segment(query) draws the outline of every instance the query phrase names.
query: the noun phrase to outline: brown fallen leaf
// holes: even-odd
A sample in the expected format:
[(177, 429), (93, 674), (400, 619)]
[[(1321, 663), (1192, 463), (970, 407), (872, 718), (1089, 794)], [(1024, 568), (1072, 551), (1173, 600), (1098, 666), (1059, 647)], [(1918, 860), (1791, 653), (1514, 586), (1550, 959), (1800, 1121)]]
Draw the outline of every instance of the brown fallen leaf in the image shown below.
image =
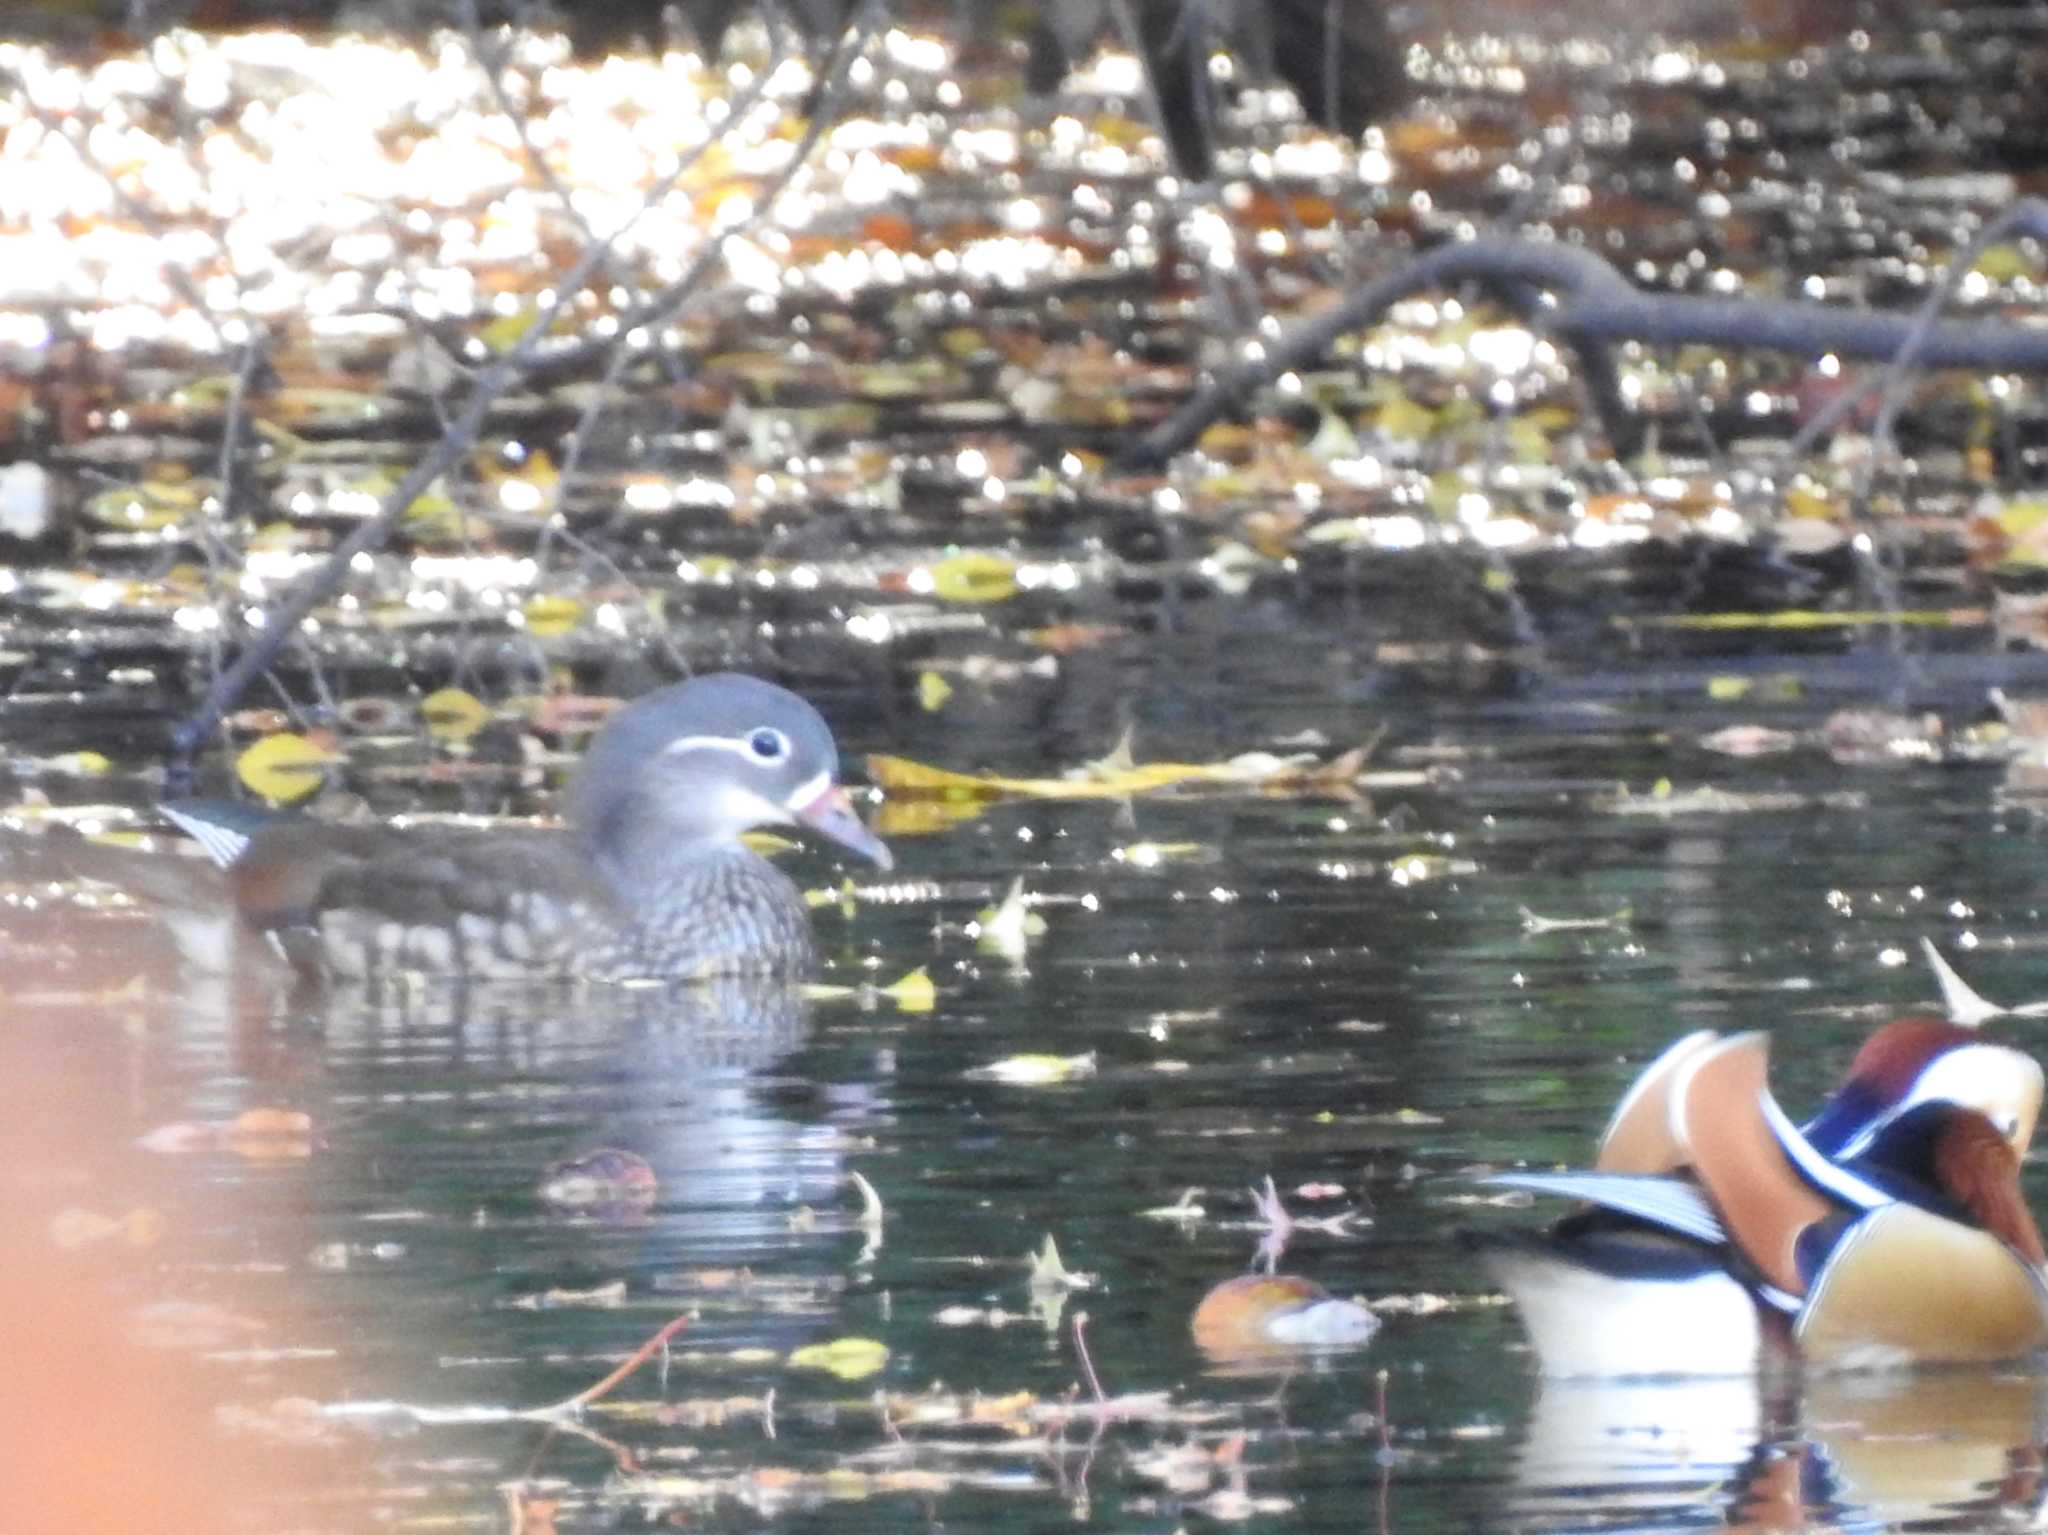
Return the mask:
[(303, 1112), (272, 1108), (258, 1108), (245, 1111), (225, 1128), (221, 1139), (226, 1148), (249, 1160), (283, 1160), (308, 1157), (312, 1149), (312, 1120)]
[(1313, 1281), (1299, 1276), (1250, 1274), (1227, 1280), (1209, 1290), (1197, 1307), (1190, 1324), (1196, 1344), (1215, 1359), (1238, 1360), (1331, 1347), (1354, 1346), (1364, 1342), (1379, 1328), (1378, 1318), (1358, 1303), (1338, 1298)]
[(658, 1196), (658, 1179), (651, 1165), (637, 1153), (617, 1148), (605, 1148), (578, 1156), (560, 1160), (547, 1167), (538, 1192), (543, 1201), (557, 1209), (605, 1219), (626, 1219), (646, 1214)]

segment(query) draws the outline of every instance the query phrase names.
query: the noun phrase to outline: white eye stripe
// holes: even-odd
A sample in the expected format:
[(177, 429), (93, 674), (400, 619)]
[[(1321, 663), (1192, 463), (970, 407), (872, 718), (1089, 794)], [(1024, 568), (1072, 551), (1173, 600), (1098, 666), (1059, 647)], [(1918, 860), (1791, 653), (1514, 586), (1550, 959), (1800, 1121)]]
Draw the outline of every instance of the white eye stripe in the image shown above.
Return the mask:
[(747, 741), (725, 736), (701, 735), (677, 738), (662, 748), (662, 755), (679, 755), (701, 749), (714, 749), (727, 752), (755, 762), (761, 761)]

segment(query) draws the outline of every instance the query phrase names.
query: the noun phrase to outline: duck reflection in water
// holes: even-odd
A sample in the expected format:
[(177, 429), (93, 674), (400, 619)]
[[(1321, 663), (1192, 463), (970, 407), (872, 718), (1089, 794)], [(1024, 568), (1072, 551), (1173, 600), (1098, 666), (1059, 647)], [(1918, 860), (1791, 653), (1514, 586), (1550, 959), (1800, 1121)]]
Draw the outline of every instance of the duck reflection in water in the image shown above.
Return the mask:
[(1716, 1508), (1731, 1529), (1854, 1528), (1995, 1519), (1999, 1527), (2036, 1528), (2048, 1512), (2043, 1446), (2048, 1444), (2048, 1378), (2039, 1372), (1969, 1368), (1770, 1377), (1751, 1376), (1541, 1380), (1515, 1460), (1516, 1515), (1614, 1530), (1693, 1528)]

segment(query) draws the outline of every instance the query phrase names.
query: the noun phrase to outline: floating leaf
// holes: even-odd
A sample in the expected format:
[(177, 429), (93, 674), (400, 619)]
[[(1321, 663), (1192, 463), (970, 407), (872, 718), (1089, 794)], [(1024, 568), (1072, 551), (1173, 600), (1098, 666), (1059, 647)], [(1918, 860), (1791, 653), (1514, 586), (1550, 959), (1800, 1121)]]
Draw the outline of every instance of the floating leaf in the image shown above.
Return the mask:
[(918, 696), (921, 707), (928, 712), (937, 712), (951, 696), (954, 690), (951, 684), (941, 675), (935, 671), (927, 670), (920, 674), (918, 681)]
[(198, 510), (204, 502), (205, 487), (197, 483), (182, 483), (153, 479), (138, 485), (113, 487), (89, 498), (82, 509), (86, 518), (103, 526), (124, 531), (157, 531), (177, 525)]
[(1091, 1288), (1096, 1282), (1096, 1275), (1070, 1271), (1064, 1266), (1054, 1238), (1048, 1233), (1039, 1250), (1025, 1259), (1029, 1269), (1028, 1285), (1035, 1291), (1071, 1291)]
[(870, 755), (866, 761), (870, 780), (892, 793), (991, 797), (1006, 794), (1065, 799), (1117, 798), (1189, 784), (1227, 785), (1267, 789), (1339, 787), (1362, 767), (1362, 760), (1348, 755), (1325, 765), (1309, 754), (1283, 756), (1262, 752), (1247, 753), (1220, 763), (1131, 763), (1122, 750), (1059, 779), (1027, 778), (962, 773), (888, 755)]
[(2003, 283), (2028, 274), (2035, 267), (2020, 246), (2009, 242), (2001, 242), (1987, 247), (1979, 253), (1971, 269), (1995, 283)]
[(1178, 1200), (1171, 1205), (1150, 1207), (1137, 1212), (1140, 1218), (1171, 1221), (1190, 1224), (1205, 1219), (1206, 1208), (1197, 1202), (1201, 1191), (1192, 1187), (1184, 1190)]
[(493, 352), (501, 354), (508, 352), (519, 343), (538, 315), (537, 307), (527, 304), (522, 304), (487, 322), (478, 333), (480, 341)]
[(605, 1148), (575, 1157), (563, 1159), (548, 1165), (538, 1191), (543, 1201), (558, 1208), (614, 1219), (643, 1213), (653, 1205), (658, 1191), (658, 1179), (651, 1165), (640, 1154), (617, 1148)]
[(444, 480), (437, 479), (408, 505), (402, 516), (402, 521), (409, 535), (425, 540), (445, 542), (458, 542), (470, 526), (448, 491)]
[(421, 712), (432, 738), (444, 742), (462, 742), (475, 735), (490, 720), (490, 709), (473, 695), (459, 688), (445, 687), (430, 694), (420, 703)]
[(311, 1154), (312, 1123), (308, 1115), (294, 1110), (262, 1108), (248, 1110), (228, 1123), (176, 1122), (158, 1127), (138, 1139), (139, 1148), (161, 1154), (189, 1154), (194, 1152), (227, 1149), (252, 1160), (298, 1158)]
[(573, 631), (584, 622), (587, 610), (585, 604), (576, 599), (564, 596), (539, 595), (529, 599), (521, 609), (527, 633), (543, 638), (559, 636)]
[(19, 765), (53, 773), (83, 777), (103, 776), (112, 770), (112, 762), (98, 751), (82, 750), (38, 759)]
[(320, 787), (329, 768), (347, 759), (304, 735), (286, 732), (262, 737), (243, 750), (236, 762), (236, 773), (243, 785), (273, 804), (285, 804), (305, 798)]
[(1023, 960), (1030, 939), (1043, 935), (1046, 930), (1045, 919), (1028, 909), (1021, 876), (1016, 876), (1001, 905), (983, 910), (967, 930), (981, 949), (1015, 961)]
[(1191, 1321), (1196, 1344), (1214, 1357), (1233, 1358), (1289, 1351), (1354, 1346), (1369, 1339), (1381, 1323), (1363, 1304), (1334, 1297), (1320, 1285), (1297, 1275), (1242, 1275), (1215, 1286), (1200, 1302)]
[(1038, 1085), (1059, 1083), (1094, 1075), (1096, 1068), (1096, 1053), (1091, 1051), (1080, 1055), (1066, 1056), (1027, 1053), (1011, 1056), (984, 1066), (970, 1069), (964, 1075), (970, 1080), (996, 1081), (1014, 1085)]
[(934, 563), (925, 573), (929, 578), (931, 594), (943, 601), (962, 603), (989, 603), (1007, 599), (1017, 592), (1016, 563), (1002, 556), (979, 551), (962, 553)]
[(277, 389), (268, 398), (268, 415), (293, 426), (348, 430), (372, 425), (383, 419), (392, 404), (387, 398), (359, 390), (319, 386), (297, 385)]
[(1799, 743), (1799, 736), (1794, 732), (1758, 725), (1730, 725), (1701, 738), (1698, 743), (1702, 749), (1733, 757), (1743, 758), (1777, 754), (1793, 749)]
[(844, 1380), (857, 1380), (876, 1374), (887, 1364), (889, 1349), (879, 1341), (856, 1337), (844, 1337), (825, 1343), (804, 1346), (791, 1353), (786, 1362), (789, 1368), (822, 1371)]
[(900, 1011), (911, 1013), (929, 1012), (936, 1004), (936, 988), (928, 973), (922, 966), (907, 973), (881, 993), (892, 1000)]
[(1171, 843), (1141, 842), (1113, 848), (1110, 855), (1113, 861), (1135, 868), (1150, 869), (1177, 862), (1214, 862), (1221, 855), (1213, 845), (1195, 842), (1175, 842)]

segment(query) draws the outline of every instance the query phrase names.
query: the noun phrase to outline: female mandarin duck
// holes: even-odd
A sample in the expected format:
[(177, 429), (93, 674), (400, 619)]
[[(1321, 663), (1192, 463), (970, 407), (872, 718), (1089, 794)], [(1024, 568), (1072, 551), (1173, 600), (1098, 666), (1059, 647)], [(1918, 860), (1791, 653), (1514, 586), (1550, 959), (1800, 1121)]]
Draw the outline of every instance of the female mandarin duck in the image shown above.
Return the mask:
[(750, 676), (702, 676), (649, 694), (614, 715), (595, 738), (568, 789), (565, 830), (428, 830), (279, 818), (237, 825), (217, 812), (167, 806), (166, 814), (198, 838), (221, 867), (243, 921), (270, 936), (298, 967), (353, 978), (405, 973), (476, 978), (681, 979), (741, 973), (799, 976), (814, 965), (815, 951), (806, 905), (793, 881), (743, 844), (741, 833), (762, 826), (800, 824), (888, 869), (890, 852), (861, 822), (836, 779), (837, 749), (825, 720), (796, 694)]
[(1590, 1173), (1500, 1173), (1487, 1181), (1580, 1199), (1592, 1205), (1536, 1238), (1479, 1238), (1487, 1263), (1518, 1306), (1547, 1375), (1729, 1374), (1795, 1358), (1826, 1370), (2007, 1359), (2048, 1346), (2048, 1288), (2041, 1237), (2019, 1190), (2019, 1168), (2043, 1100), (2043, 1071), (2032, 1058), (1949, 1022), (1909, 1018), (1880, 1029), (1860, 1050), (1842, 1087), (1809, 1124), (1794, 1127), (1768, 1090), (1766, 1036), (1698, 1033), (1679, 1040), (1645, 1070), (1614, 1112)]

